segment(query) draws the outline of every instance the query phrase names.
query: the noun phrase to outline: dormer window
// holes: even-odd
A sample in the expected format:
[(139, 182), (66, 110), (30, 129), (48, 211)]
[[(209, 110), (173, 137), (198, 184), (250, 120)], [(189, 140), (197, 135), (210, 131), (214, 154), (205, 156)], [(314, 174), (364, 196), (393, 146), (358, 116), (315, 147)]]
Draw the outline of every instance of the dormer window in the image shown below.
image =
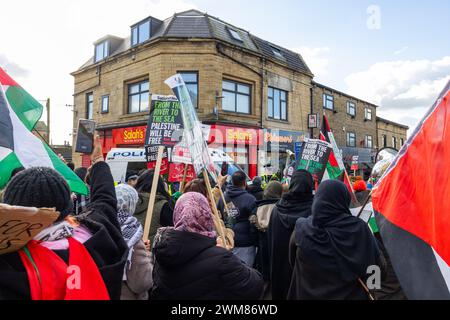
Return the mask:
[(150, 20), (145, 20), (131, 27), (131, 45), (134, 46), (144, 42), (150, 39), (150, 34), (151, 30), (150, 29), (151, 27)]
[(95, 46), (95, 63), (100, 61), (108, 57), (109, 53), (109, 42), (107, 41), (103, 41)]
[(233, 39), (238, 41), (243, 42), (243, 41), (238, 32), (235, 30), (228, 27), (227, 28), (227, 29)]
[(285, 59), (282, 53), (281, 54), (281, 50), (272, 46), (270, 46), (271, 49), (276, 58), (283, 60)]

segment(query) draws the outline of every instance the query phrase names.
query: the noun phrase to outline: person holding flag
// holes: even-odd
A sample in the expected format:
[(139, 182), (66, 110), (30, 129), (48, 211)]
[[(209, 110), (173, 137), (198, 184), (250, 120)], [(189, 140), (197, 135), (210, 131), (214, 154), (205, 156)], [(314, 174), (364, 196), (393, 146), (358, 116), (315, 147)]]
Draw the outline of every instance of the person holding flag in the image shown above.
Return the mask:
[(97, 135), (91, 157), (93, 165), (90, 169), (91, 203), (87, 206), (86, 213), (75, 217), (71, 215), (73, 207), (69, 185), (59, 173), (52, 168), (36, 167), (27, 169), (17, 174), (8, 184), (4, 193), (4, 202), (9, 205), (42, 208), (55, 208), (59, 216), (55, 223), (43, 230), (18, 251), (0, 255), (0, 299), (35, 300), (99, 300), (120, 299), (123, 273), (128, 254), (128, 248), (123, 238), (117, 217), (117, 203), (112, 175), (108, 165), (104, 161), (100, 139)]

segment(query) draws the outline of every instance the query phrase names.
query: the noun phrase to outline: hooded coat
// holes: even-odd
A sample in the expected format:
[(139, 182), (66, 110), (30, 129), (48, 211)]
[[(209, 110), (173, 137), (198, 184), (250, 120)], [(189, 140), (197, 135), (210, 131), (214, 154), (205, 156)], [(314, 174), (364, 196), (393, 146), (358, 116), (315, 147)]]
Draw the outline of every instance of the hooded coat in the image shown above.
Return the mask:
[(263, 200), (264, 192), (263, 188), (262, 187), (262, 181), (261, 177), (256, 177), (253, 179), (253, 183), (247, 187), (247, 191), (251, 194), (259, 201)]
[(289, 246), (291, 235), (295, 227), (297, 219), (302, 217), (305, 218), (311, 214), (311, 209), (313, 198), (312, 192), (313, 188), (313, 178), (309, 172), (305, 170), (299, 170), (293, 174), (289, 188), (289, 192), (282, 197), (273, 210), (268, 230), (268, 241), (270, 261), (270, 276), (272, 288), (272, 298), (275, 300), (282, 300), (286, 299), (291, 279), (292, 269), (289, 263)]
[(384, 275), (385, 263), (375, 239), (366, 223), (360, 219), (351, 215), (349, 208), (351, 197), (346, 186), (341, 181), (329, 180), (321, 183), (315, 196), (312, 208), (312, 215), (308, 218), (302, 218), (297, 221), (292, 241), (291, 261), (295, 266), (288, 298), (292, 299), (309, 300), (313, 299), (328, 300), (334, 299), (341, 300), (365, 300), (369, 297), (359, 282), (358, 277), (364, 282), (367, 278), (367, 267), (371, 265), (378, 265)]
[(217, 300), (256, 299), (260, 297), (263, 283), (261, 276), (256, 270), (248, 267), (237, 258), (232, 252), (217, 246), (215, 237), (214, 224), (207, 199), (199, 193), (191, 192), (182, 196), (177, 202), (174, 212), (174, 228), (161, 228), (155, 238), (155, 244), (153, 250), (155, 259), (154, 274), (154, 284), (151, 294), (151, 299), (162, 300)]
[(122, 287), (121, 300), (148, 300), (148, 292), (153, 283), (152, 276), (152, 266), (150, 254), (146, 249), (142, 239), (143, 233), (143, 228), (139, 221), (133, 216), (138, 198), (138, 193), (134, 188), (126, 184), (121, 184), (116, 187), (118, 218), (120, 224), (123, 237), (126, 242), (129, 249), (129, 253), (125, 269), (124, 279)]
[[(85, 213), (76, 217), (77, 221), (92, 233), (92, 237), (83, 244), (93, 259), (99, 270), (111, 299), (120, 299), (123, 273), (128, 253), (128, 248), (123, 238), (117, 218), (117, 204), (113, 179), (109, 166), (104, 162), (95, 163), (91, 170), (91, 201), (88, 206)], [(0, 299), (15, 300), (22, 300), (31, 299), (29, 282), (26, 271), (17, 251), (9, 254), (0, 255)], [(67, 263), (69, 256), (69, 250), (55, 250), (54, 252)]]
[[(250, 223), (249, 219), (256, 206), (256, 200), (254, 196), (250, 194), (244, 189), (230, 185), (229, 185), (224, 196), (227, 203), (232, 202), (239, 212), (235, 219), (232, 229), (235, 235), (235, 247), (246, 247), (255, 246), (258, 240), (257, 231), (255, 227)], [(224, 206), (222, 201), (220, 199), (218, 206), (219, 209), (223, 214), (224, 210)]]

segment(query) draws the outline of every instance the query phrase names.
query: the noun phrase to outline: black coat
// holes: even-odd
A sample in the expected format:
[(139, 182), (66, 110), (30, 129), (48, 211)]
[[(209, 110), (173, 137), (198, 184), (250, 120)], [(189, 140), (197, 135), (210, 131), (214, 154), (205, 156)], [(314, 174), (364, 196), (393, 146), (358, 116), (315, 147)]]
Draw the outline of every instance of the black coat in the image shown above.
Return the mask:
[[(91, 231), (93, 235), (84, 245), (92, 257), (98, 267), (109, 293), (111, 299), (120, 299), (123, 272), (128, 252), (128, 248), (123, 239), (117, 218), (117, 204), (113, 179), (108, 165), (104, 162), (99, 162), (92, 167), (91, 176), (91, 201), (87, 208), (87, 212), (76, 217), (77, 220)], [(15, 300), (31, 299), (30, 290), (27, 274), (19, 256), (18, 252), (0, 255), (0, 299)], [(67, 264), (68, 261), (68, 250), (59, 250), (54, 252), (59, 255)]]
[(264, 192), (264, 191), (261, 186), (262, 185), (251, 185), (247, 187), (247, 191), (256, 198), (257, 201), (259, 201), (263, 200)]
[(160, 240), (156, 240), (153, 250), (155, 261), (153, 276), (154, 284), (151, 294), (151, 299), (162, 300), (232, 300), (243, 299), (247, 300), (258, 299), (261, 295), (263, 284), (261, 275), (255, 270), (248, 267), (231, 252), (216, 246), (216, 240), (199, 234), (171, 229), (167, 229), (162, 232)]
[[(258, 229), (258, 249), (256, 257), (256, 267), (258, 271), (260, 271), (265, 281), (270, 281), (270, 258), (268, 240), (268, 234), (267, 230), (262, 231)], [(278, 199), (269, 199), (267, 200), (262, 200), (257, 202), (257, 207), (254, 211), (254, 214), (257, 214), (258, 208), (275, 204), (280, 200)]]
[(292, 278), (288, 299), (311, 300), (364, 300), (369, 298), (358, 279), (365, 281), (367, 277), (367, 266), (378, 265), (382, 272), (381, 276), (383, 281), (385, 263), (382, 254), (378, 247), (375, 239), (366, 223), (360, 219), (351, 215), (349, 208), (351, 197), (346, 186), (342, 182), (334, 180), (328, 180), (321, 183), (315, 196), (312, 208), (312, 214), (308, 219), (301, 218), (297, 221), (294, 235), (291, 241), (291, 256), (290, 261), (295, 267)]
[[(257, 245), (258, 237), (256, 228), (250, 223), (249, 219), (256, 206), (256, 198), (245, 190), (231, 185), (226, 188), (225, 199), (227, 203), (232, 202), (239, 212), (232, 227), (235, 234), (235, 247), (248, 247)], [(222, 201), (220, 199), (218, 206), (219, 209), (223, 214), (224, 210), (224, 206)]]
[(290, 186), (289, 193), (283, 196), (273, 210), (268, 230), (268, 241), (270, 260), (270, 275), (272, 290), (272, 298), (275, 300), (285, 300), (288, 292), (291, 280), (292, 268), (289, 262), (289, 245), (291, 234), (293, 233), (297, 219), (310, 216), (313, 197), (312, 195), (313, 181), (311, 174), (303, 170), (294, 173)]

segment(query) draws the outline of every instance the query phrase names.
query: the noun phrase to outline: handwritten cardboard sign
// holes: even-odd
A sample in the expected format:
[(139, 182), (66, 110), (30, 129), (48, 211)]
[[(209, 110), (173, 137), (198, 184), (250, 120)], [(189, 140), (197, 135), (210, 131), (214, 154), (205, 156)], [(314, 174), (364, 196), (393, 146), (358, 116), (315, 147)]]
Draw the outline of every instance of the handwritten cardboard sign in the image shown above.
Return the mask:
[(54, 209), (40, 208), (42, 209), (35, 208), (12, 206), (0, 203), (0, 255), (20, 250), (22, 248), (41, 231), (51, 225), (59, 217), (59, 213)]

